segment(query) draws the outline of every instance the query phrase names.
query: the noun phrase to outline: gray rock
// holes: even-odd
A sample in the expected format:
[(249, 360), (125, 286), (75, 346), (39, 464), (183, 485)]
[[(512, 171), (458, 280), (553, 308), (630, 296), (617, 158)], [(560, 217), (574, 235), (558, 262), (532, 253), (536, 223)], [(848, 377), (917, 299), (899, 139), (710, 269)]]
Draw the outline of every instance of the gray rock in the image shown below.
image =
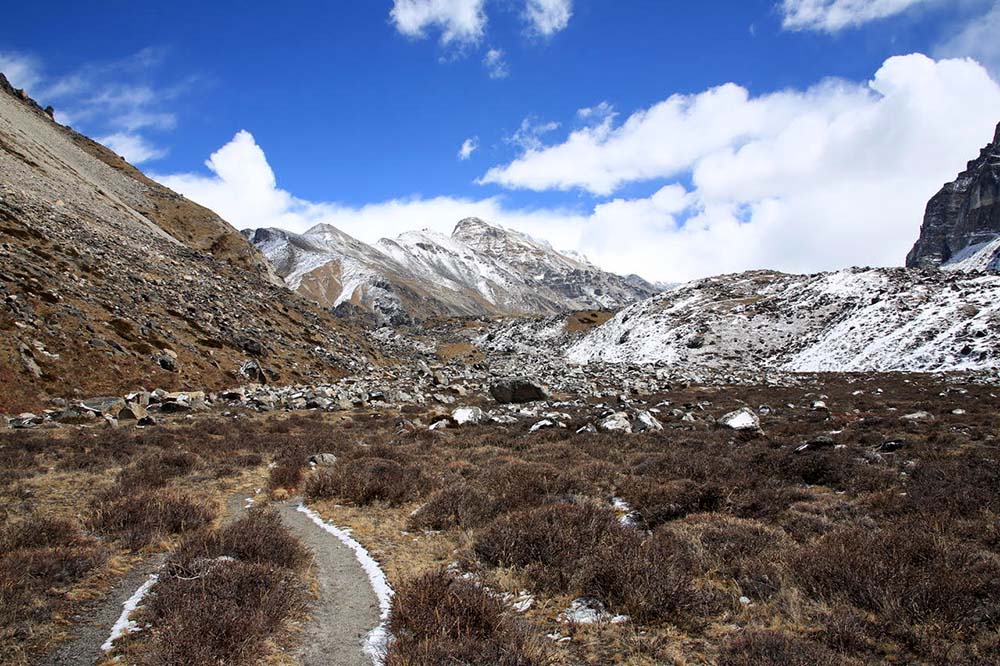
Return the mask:
[(617, 412), (599, 421), (597, 426), (601, 431), (608, 432), (619, 432), (630, 433), (634, 430), (627, 414), (623, 412)]
[(332, 467), (336, 465), (338, 459), (333, 453), (320, 453), (319, 454), (315, 454), (309, 457), (309, 462), (321, 467)]
[(756, 413), (748, 408), (744, 407), (728, 413), (722, 416), (718, 422), (721, 425), (737, 431), (756, 430), (760, 430), (760, 422)]
[(125, 400), (119, 397), (95, 397), (84, 400), (80, 403), (80, 407), (103, 416), (108, 415), (116, 417), (125, 408), (126, 404)]
[[(979, 156), (967, 164), (966, 170), (959, 174), (955, 181), (948, 183), (928, 202), (918, 239), (906, 258), (906, 267), (936, 267), (954, 258), (964, 250), (990, 241), (1000, 235), (1000, 158), (1000, 123), (993, 142), (982, 149)], [(995, 265), (997, 256), (990, 261)]]
[(663, 430), (662, 424), (648, 411), (640, 411), (636, 413), (634, 431), (636, 432), (659, 431)]
[(515, 377), (502, 379), (494, 382), (490, 387), (491, 396), (498, 402), (502, 404), (515, 403), (524, 403), (543, 400), (547, 400), (549, 396), (548, 390), (542, 385), (526, 377)]

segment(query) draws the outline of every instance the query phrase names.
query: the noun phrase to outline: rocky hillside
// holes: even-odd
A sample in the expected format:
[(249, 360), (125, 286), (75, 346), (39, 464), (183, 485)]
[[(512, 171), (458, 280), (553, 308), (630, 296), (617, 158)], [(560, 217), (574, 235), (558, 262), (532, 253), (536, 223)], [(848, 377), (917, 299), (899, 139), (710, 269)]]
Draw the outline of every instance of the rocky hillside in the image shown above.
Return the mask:
[(629, 307), (568, 348), (567, 357), (573, 362), (662, 363), (674, 366), (725, 369), (759, 368), (792, 371), (920, 371), (997, 369), (1000, 365), (1000, 344), (995, 333), (1000, 323), (1000, 276), (900, 269), (850, 269), (805, 277), (762, 271), (703, 279)]
[(91, 395), (139, 388), (209, 388), (227, 386), (248, 378), (287, 382), (335, 378), (370, 356), (333, 318), (309, 302), (289, 294), (261, 254), (221, 218), (147, 178), (108, 149), (53, 121), (51, 115), (0, 76), (0, 331), (0, 411), (31, 409), (55, 396)]
[(978, 158), (969, 162), (966, 169), (952, 182), (947, 184), (929, 201), (918, 240), (906, 258), (906, 267), (933, 267), (951, 264), (960, 269), (997, 269), (997, 249), (989, 243), (1000, 236), (1000, 123), (992, 142), (982, 149)]
[(379, 324), (393, 324), (445, 315), (480, 315), (550, 313), (597, 308), (617, 308), (655, 294), (659, 289), (634, 276), (622, 277), (603, 271), (586, 261), (557, 252), (546, 244), (519, 233), (492, 225), (473, 217), (459, 222), (451, 236), (428, 231), (408, 232), (393, 240), (383, 239), (371, 247), (324, 223), (298, 235), (271, 228), (243, 232), (269, 259), (291, 289), (333, 308), (349, 302), (373, 311)]

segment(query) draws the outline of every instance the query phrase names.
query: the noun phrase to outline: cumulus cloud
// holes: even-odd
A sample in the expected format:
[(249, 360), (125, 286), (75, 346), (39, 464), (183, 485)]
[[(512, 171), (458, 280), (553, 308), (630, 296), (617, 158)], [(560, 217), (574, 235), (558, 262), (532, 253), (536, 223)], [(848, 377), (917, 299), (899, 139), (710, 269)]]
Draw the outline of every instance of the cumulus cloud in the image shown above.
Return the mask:
[(479, 42), (484, 33), (487, 21), (487, 17), (484, 10), (485, 0), (394, 0), (390, 15), (390, 19), (398, 31), (407, 36), (419, 38), (425, 37), (430, 28), (436, 28), (440, 33), (440, 40), (443, 45), (475, 43)]
[(568, 26), (572, 13), (572, 0), (526, 0), (524, 16), (531, 30), (542, 36), (549, 36), (563, 30)]
[[(638, 132), (647, 142), (630, 143), (641, 168), (624, 163), (624, 144), (605, 154), (597, 142), (592, 160), (577, 152), (578, 173), (555, 161), (547, 163), (563, 170), (549, 185), (626, 183), (657, 173), (653, 194), (645, 197), (605, 199), (588, 208), (512, 208), (503, 196), (477, 198), (411, 197), (359, 206), (301, 200), (278, 188), (265, 156), (249, 134), (241, 133), (207, 162), (210, 173), (160, 177), (163, 183), (214, 209), (238, 227), (279, 226), (296, 232), (326, 221), (368, 242), (416, 228), (432, 228), (447, 234), (459, 218), (475, 215), (547, 240), (557, 248), (582, 252), (602, 267), (622, 273), (639, 273), (648, 279), (672, 281), (758, 268), (808, 272), (858, 265), (900, 265), (917, 234), (926, 201), (990, 140), (1000, 112), (1000, 88), (980, 65), (968, 60), (933, 60), (919, 54), (888, 59), (867, 84), (828, 80), (808, 89), (753, 97), (737, 86), (722, 86), (691, 97), (664, 115), (667, 125), (643, 126), (661, 117), (649, 110), (635, 114), (619, 127), (604, 121), (605, 144), (620, 134)], [(663, 150), (671, 151), (666, 173), (678, 176), (671, 179), (649, 166)], [(610, 160), (616, 171), (593, 170), (604, 158)], [(526, 156), (543, 154), (558, 147), (528, 149)]]
[(468, 160), (471, 156), (478, 148), (478, 137), (473, 137), (465, 140), (458, 151), (458, 158), (463, 161)]
[(164, 157), (168, 151), (156, 147), (141, 135), (125, 132), (120, 132), (97, 138), (97, 141), (122, 156), (133, 165), (137, 165)]
[(971, 57), (989, 68), (995, 79), (1000, 80), (1000, 0), (996, 0), (984, 15), (973, 16), (954, 34), (945, 39), (935, 50), (935, 55), (942, 57)]
[(153, 176), (156, 180), (213, 210), (238, 228), (276, 227), (300, 233), (319, 223), (331, 224), (366, 242), (373, 242), (383, 237), (394, 237), (406, 231), (423, 228), (450, 233), (456, 222), (464, 217), (479, 216), (513, 228), (541, 234), (561, 247), (572, 247), (578, 242), (581, 226), (586, 223), (586, 216), (556, 209), (538, 211), (510, 209), (504, 205), (501, 197), (468, 198), (446, 197), (406, 197), (360, 206), (350, 206), (334, 202), (313, 202), (298, 197), (279, 187), (264, 152), (248, 131), (240, 131), (204, 163), (209, 173), (188, 173)]
[(492, 79), (498, 79), (507, 78), (510, 73), (509, 67), (506, 61), (504, 50), (496, 48), (490, 48), (487, 52), (483, 59), (483, 63)]
[(812, 30), (833, 33), (900, 14), (917, 5), (927, 4), (933, 0), (783, 0), (780, 7), (783, 18), (783, 27), (788, 30)]

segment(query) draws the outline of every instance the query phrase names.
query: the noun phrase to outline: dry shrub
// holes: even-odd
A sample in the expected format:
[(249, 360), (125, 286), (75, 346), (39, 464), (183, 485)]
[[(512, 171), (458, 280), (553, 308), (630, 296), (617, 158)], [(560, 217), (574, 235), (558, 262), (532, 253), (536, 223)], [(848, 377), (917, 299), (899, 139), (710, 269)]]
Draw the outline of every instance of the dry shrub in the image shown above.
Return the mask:
[(712, 514), (700, 514), (686, 518), (680, 526), (691, 535), (698, 547), (698, 568), (703, 575), (718, 575), (736, 582), (742, 593), (753, 599), (767, 599), (780, 589), (784, 576), (784, 556), (792, 543), (782, 531), (759, 522)]
[(672, 532), (662, 529), (648, 536), (622, 525), (609, 510), (588, 505), (557, 504), (506, 516), (499, 519), (478, 538), (474, 550), (481, 560), (493, 566), (508, 566), (520, 569), (535, 588), (550, 592), (596, 597), (639, 622), (669, 621), (684, 622), (692, 618), (696, 609), (703, 609), (709, 600), (694, 589), (694, 561), (690, 547)]
[(646, 477), (637, 477), (627, 481), (621, 491), (621, 496), (632, 505), (646, 528), (650, 529), (693, 513), (715, 511), (723, 501), (722, 489), (717, 485), (712, 483), (700, 483), (685, 479), (661, 483)]
[(391, 505), (397, 505), (414, 498), (422, 482), (420, 470), (414, 467), (406, 467), (395, 461), (379, 457), (361, 457), (338, 464), (334, 469), (320, 471), (308, 479), (305, 489), (306, 496), (313, 499), (339, 498), (361, 506), (377, 501), (384, 501)]
[(501, 514), (554, 502), (565, 501), (576, 493), (584, 494), (593, 489), (592, 485), (582, 477), (548, 464), (501, 461), (471, 479), (450, 484), (434, 495), (409, 521), (413, 529), (448, 529), (453, 527), (474, 528), (483, 526)]
[(171, 558), (170, 566), (189, 570), (195, 567), (198, 561), (221, 557), (231, 557), (244, 562), (273, 565), (300, 571), (312, 558), (307, 549), (284, 527), (279, 514), (273, 508), (253, 507), (239, 519), (217, 530), (204, 530), (191, 536), (184, 541)]
[(551, 662), (540, 643), (523, 624), (505, 614), (502, 602), (473, 582), (456, 577), (444, 571), (433, 571), (400, 585), (394, 598), (389, 626), (394, 638), (385, 660), (386, 666), (436, 666), (442, 664), (462, 664), (468, 666), (540, 666)]
[(119, 540), (128, 548), (138, 550), (167, 536), (180, 534), (203, 527), (214, 519), (214, 511), (203, 499), (195, 498), (177, 489), (133, 490), (116, 487), (98, 496), (93, 503), (87, 521), (88, 527), (101, 534)]
[(61, 519), (32, 515), (3, 529), (0, 533), (0, 627), (26, 638), (26, 628), (30, 622), (46, 621), (55, 609), (65, 601), (62, 589), (82, 579), (106, 560), (106, 550), (99, 542), (83, 534), (75, 523)]
[(259, 663), (266, 640), (279, 630), (286, 619), (305, 612), (306, 594), (302, 582), (291, 570), (271, 565), (239, 561), (216, 560), (207, 564), (189, 580), (175, 576), (167, 577), (157, 584), (148, 604), (148, 619), (156, 626), (151, 644), (143, 650), (142, 662), (155, 666), (237, 664)]
[(750, 631), (728, 641), (723, 648), (717, 666), (845, 666), (851, 662), (845, 660), (823, 646), (805, 639), (777, 631)]
[(806, 592), (820, 599), (833, 602), (846, 601), (861, 609), (876, 613), (894, 623), (942, 622), (957, 627), (996, 626), (1000, 620), (1000, 565), (990, 556), (962, 543), (949, 543), (929, 533), (919, 525), (902, 525), (881, 529), (846, 528), (826, 535), (810, 546), (803, 547), (794, 559), (792, 570)]

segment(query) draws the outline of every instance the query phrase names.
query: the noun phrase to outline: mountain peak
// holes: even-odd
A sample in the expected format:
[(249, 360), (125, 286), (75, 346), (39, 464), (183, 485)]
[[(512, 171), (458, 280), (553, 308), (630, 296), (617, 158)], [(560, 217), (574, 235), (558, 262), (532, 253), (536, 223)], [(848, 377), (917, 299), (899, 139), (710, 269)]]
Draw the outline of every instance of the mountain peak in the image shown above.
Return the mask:
[(505, 232), (505, 229), (476, 217), (469, 217), (461, 220), (456, 224), (452, 233), (452, 237), (461, 239), (480, 236), (484, 234), (495, 234)]

